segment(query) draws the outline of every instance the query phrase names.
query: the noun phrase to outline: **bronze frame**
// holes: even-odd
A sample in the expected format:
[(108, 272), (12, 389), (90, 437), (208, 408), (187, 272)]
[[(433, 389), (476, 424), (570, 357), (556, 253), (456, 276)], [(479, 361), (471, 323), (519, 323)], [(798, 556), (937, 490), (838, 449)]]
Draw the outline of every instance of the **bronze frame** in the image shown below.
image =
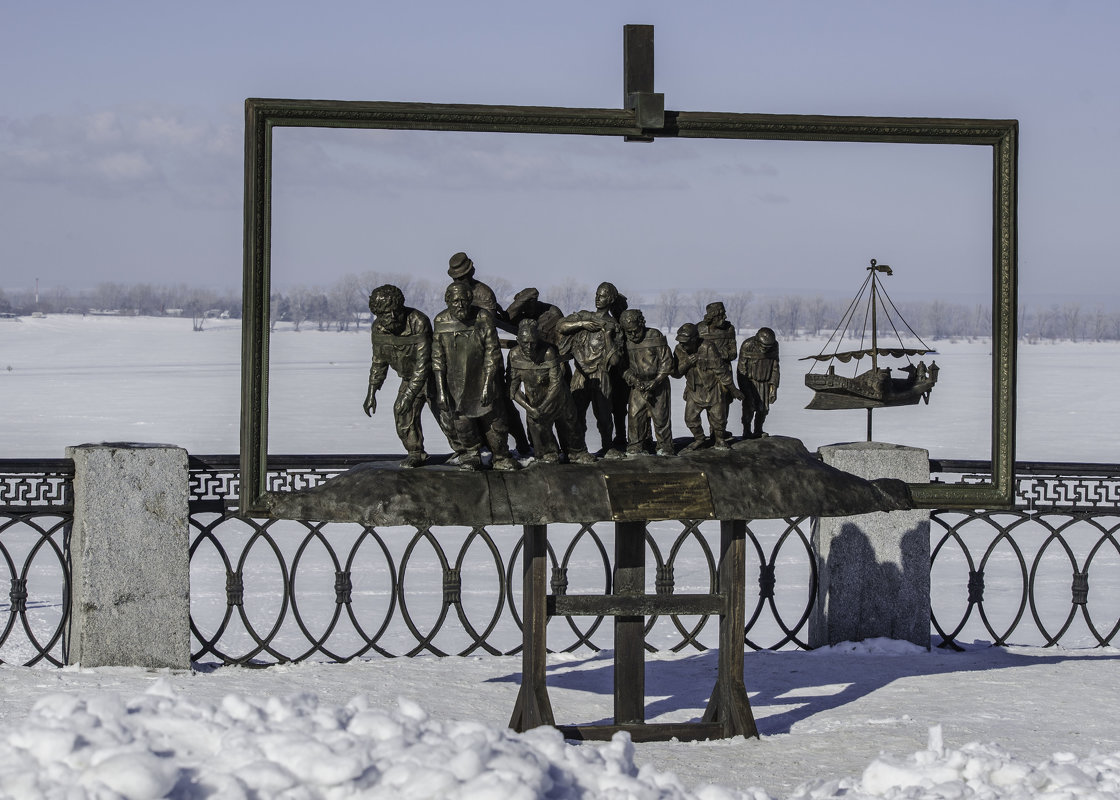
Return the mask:
[(498, 132), (616, 136), (647, 141), (658, 137), (978, 145), (993, 147), (992, 362), (992, 482), (979, 484), (912, 484), (916, 504), (928, 508), (1008, 508), (1013, 502), (1014, 476), (1017, 271), (1017, 190), (1018, 124), (1016, 120), (815, 116), (664, 111), (663, 126), (643, 129), (638, 120), (646, 120), (640, 102), (635, 109), (589, 109), (546, 107), (265, 99), (246, 99), (245, 160), (243, 334), (241, 420), (241, 515), (266, 515), (268, 359), (272, 164), (272, 129), (278, 127), (307, 127)]

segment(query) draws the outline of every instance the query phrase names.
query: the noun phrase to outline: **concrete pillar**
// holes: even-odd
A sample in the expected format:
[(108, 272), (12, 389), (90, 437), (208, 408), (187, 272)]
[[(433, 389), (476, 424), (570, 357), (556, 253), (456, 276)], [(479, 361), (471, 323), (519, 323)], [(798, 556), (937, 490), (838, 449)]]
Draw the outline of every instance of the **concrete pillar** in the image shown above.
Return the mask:
[[(848, 517), (819, 518), (814, 521), (812, 538), (819, 574), (817, 598), (809, 624), (809, 645), (815, 647), (879, 637), (907, 640), (928, 649), (930, 640), (930, 527), (928, 510), (876, 512)], [(929, 482), (929, 458), (926, 450), (876, 442), (863, 442), (822, 447), (818, 450), (826, 464), (866, 479), (897, 478), (910, 483)]]
[(188, 473), (186, 450), (168, 445), (105, 443), (68, 447), (65, 454), (74, 461), (74, 520), (70, 543), (71, 573), (71, 616), (64, 649), (67, 663), (85, 666), (132, 666), (185, 669), (190, 667)]

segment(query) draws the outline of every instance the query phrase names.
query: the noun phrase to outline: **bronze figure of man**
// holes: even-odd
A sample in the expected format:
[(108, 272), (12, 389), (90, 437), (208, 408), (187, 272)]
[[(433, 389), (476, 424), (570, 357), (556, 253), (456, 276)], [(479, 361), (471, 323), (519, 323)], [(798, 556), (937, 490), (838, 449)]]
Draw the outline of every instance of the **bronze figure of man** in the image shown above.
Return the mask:
[[(543, 339), (536, 319), (526, 318), (519, 323), (516, 347), (510, 351), (507, 371), (510, 398), (525, 410), (527, 426), (537, 460), (543, 463), (555, 463), (559, 461), (561, 449), (571, 463), (591, 463), (595, 460), (587, 452), (581, 427), (577, 424), (575, 403), (572, 397), (557, 348)], [(554, 427), (559, 438), (559, 448), (553, 432)]]
[(768, 327), (761, 327), (755, 335), (746, 339), (740, 348), (737, 372), (740, 388), (744, 396), (742, 412), (744, 438), (758, 438), (766, 435), (763, 431), (763, 425), (772, 403), (776, 401), (780, 378), (779, 359), (779, 348), (774, 331)]
[(676, 337), (678, 344), (674, 351), (674, 377), (686, 380), (683, 398), (685, 402), (684, 416), (686, 424), (695, 439), (683, 449), (690, 452), (708, 444), (701, 421), (701, 412), (706, 412), (711, 433), (711, 443), (714, 449), (728, 450), (727, 415), (731, 397), (743, 399), (743, 393), (735, 387), (730, 366), (715, 341), (701, 338), (696, 324), (686, 323), (679, 328)]
[(617, 394), (625, 394), (627, 386), (619, 378), (625, 355), (622, 334), (612, 310), (619, 301), (619, 293), (612, 283), (604, 282), (597, 288), (595, 298), (595, 311), (582, 310), (569, 315), (557, 324), (556, 331), (561, 337), (561, 354), (573, 358), (571, 390), (576, 406), (577, 419), (582, 430), (586, 430), (586, 416), (589, 405), (592, 410), (600, 436), (603, 455), (621, 454), (626, 442), (625, 426), (620, 424), (613, 411)]
[(736, 330), (734, 325), (727, 320), (724, 304), (720, 301), (714, 301), (706, 305), (704, 318), (696, 327), (701, 341), (710, 343), (723, 360), (728, 363), (734, 361), (736, 357)]
[[(509, 333), (516, 333), (517, 328), (499, 302), (493, 289), (487, 284), (477, 279), (474, 261), (464, 252), (457, 252), (449, 258), (448, 275), (456, 282), (466, 286), (471, 290), (472, 304), (488, 311), (492, 316), (495, 327)], [(530, 444), (516, 409), (508, 402), (503, 393), (504, 414), (509, 430), (519, 451), (529, 453)]]
[(673, 370), (673, 355), (663, 334), (658, 330), (647, 327), (641, 310), (629, 309), (621, 313), (620, 324), (626, 341), (627, 367), (622, 376), (630, 388), (629, 405), (627, 455), (640, 455), (649, 441), (651, 422), (656, 438), (658, 455), (669, 456), (674, 454), (670, 415), (670, 389), (669, 378)]
[(432, 352), (432, 368), (438, 405), (447, 412), (454, 431), (454, 445), (462, 469), (477, 470), (482, 468), (481, 449), (484, 441), (493, 453), (493, 468), (508, 470), (520, 468), (508, 449), (508, 427), (504, 410), (503, 360), (493, 318), (490, 312), (472, 304), (471, 288), (456, 281), (448, 286), (445, 293), (447, 308), (435, 316)]
[(420, 311), (405, 305), (404, 295), (398, 287), (387, 284), (376, 288), (369, 297), (369, 308), (376, 318), (371, 328), (372, 362), (369, 377), (368, 391), (363, 407), (368, 417), (376, 411), (376, 393), (383, 385), (390, 366), (401, 380), (393, 408), (397, 434), (406, 450), (407, 456), (400, 466), (407, 468), (418, 467), (426, 462), (421, 424), (421, 413), (432, 392), (431, 352), (432, 344), (432, 326), (427, 316)]

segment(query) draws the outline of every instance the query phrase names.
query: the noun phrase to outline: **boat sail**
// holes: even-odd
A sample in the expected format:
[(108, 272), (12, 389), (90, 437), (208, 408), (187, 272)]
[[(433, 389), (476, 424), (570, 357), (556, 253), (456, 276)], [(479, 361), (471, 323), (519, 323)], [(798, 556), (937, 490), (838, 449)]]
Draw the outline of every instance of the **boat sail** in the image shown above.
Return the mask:
[[(923, 401), (928, 404), (931, 391), (937, 381), (939, 368), (934, 360), (928, 367), (923, 360), (915, 365), (910, 357), (934, 353), (904, 320), (882, 285), (882, 276), (894, 275), (892, 269), (871, 259), (867, 277), (836, 329), (819, 354), (802, 358), (829, 365), (825, 373), (806, 373), (805, 383), (814, 393), (807, 409), (869, 409), (892, 406), (913, 405)], [(866, 357), (871, 357), (871, 368), (852, 377), (836, 374), (835, 362), (859, 362)], [(861, 310), (864, 328), (859, 335), (859, 345), (856, 349), (840, 350), (846, 340), (854, 339), (857, 333), (851, 328)], [(895, 368), (904, 374), (894, 378), (891, 367), (881, 367), (879, 358), (906, 359), (907, 365)], [(880, 342), (880, 316), (885, 319), (893, 335), (893, 339), (887, 346)], [(921, 347), (906, 347), (899, 331), (899, 323)]]

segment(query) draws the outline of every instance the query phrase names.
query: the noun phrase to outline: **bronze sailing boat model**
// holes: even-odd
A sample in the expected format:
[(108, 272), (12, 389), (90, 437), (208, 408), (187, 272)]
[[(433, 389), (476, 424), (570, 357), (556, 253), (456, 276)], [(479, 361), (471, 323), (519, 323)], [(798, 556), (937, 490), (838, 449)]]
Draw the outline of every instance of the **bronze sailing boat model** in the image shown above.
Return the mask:
[[(939, 368), (934, 360), (928, 367), (923, 360), (915, 364), (910, 358), (936, 352), (927, 346), (905, 320), (882, 286), (882, 277), (894, 274), (890, 267), (871, 259), (867, 277), (833, 333), (819, 354), (800, 359), (829, 365), (824, 373), (808, 372), (804, 383), (815, 392), (806, 409), (868, 409), (868, 441), (871, 437), (871, 413), (874, 408), (928, 403), (931, 391), (937, 381)], [(837, 374), (835, 362), (846, 364), (854, 360), (858, 366), (862, 358), (870, 356), (872, 368), (852, 376)], [(857, 316), (862, 310), (863, 326), (856, 349), (840, 350), (845, 342), (855, 340)], [(894, 367), (904, 375), (895, 377), (890, 366), (880, 366), (880, 358), (906, 359), (906, 366)], [(907, 347), (899, 330), (901, 325), (921, 347)], [(893, 335), (889, 344), (882, 344), (880, 329), (881, 316), (885, 321), (883, 333), (889, 328)]]

